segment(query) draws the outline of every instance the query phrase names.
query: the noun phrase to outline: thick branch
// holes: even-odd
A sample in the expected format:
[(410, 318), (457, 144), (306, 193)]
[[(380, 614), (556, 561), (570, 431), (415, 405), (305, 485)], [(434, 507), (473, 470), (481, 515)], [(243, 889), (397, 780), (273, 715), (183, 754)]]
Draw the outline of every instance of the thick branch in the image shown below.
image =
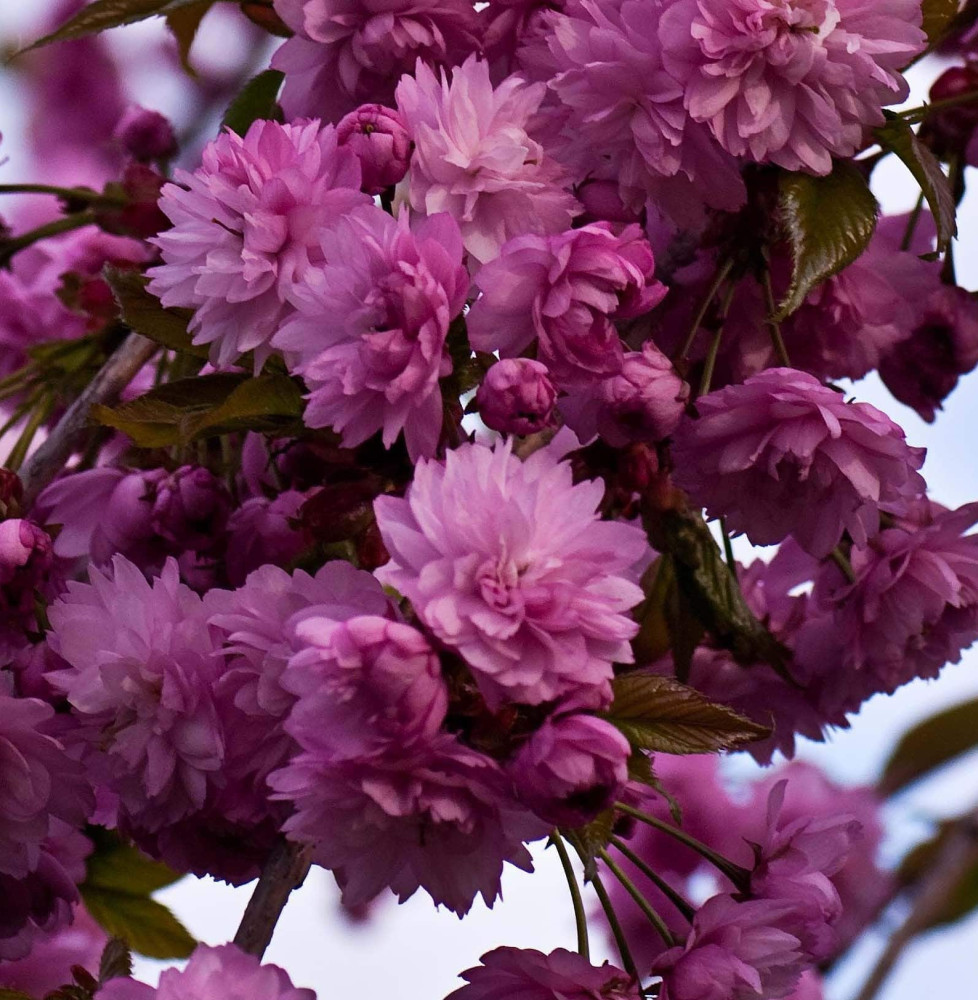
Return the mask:
[(309, 848), (282, 839), (273, 850), (267, 861), (240, 923), (233, 942), (244, 951), (261, 959), (270, 942), (276, 925), (292, 891), (303, 883), (311, 865)]
[(904, 922), (890, 937), (883, 952), (856, 1000), (871, 1000), (875, 998), (907, 946), (914, 937), (931, 926), (960, 882), (978, 862), (978, 808), (959, 821), (941, 849), (934, 863), (922, 879), (911, 911)]
[(78, 398), (69, 408), (50, 435), (25, 464), (21, 472), (24, 490), (23, 507), (28, 510), (38, 495), (62, 469), (74, 451), (78, 434), (85, 429), (93, 406), (113, 402), (158, 349), (158, 345), (136, 333), (131, 333), (111, 356)]

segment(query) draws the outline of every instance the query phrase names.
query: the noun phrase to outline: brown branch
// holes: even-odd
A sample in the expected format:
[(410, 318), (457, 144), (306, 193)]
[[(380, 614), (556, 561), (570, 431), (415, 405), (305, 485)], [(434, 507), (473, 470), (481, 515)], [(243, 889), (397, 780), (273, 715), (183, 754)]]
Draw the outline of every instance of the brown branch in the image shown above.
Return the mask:
[(272, 851), (247, 906), (233, 941), (242, 950), (261, 959), (271, 940), (275, 927), (292, 891), (303, 883), (311, 865), (310, 848), (281, 839)]
[(929, 928), (944, 908), (949, 897), (969, 871), (978, 863), (978, 809), (959, 820), (927, 873), (921, 879), (913, 906), (905, 921), (890, 937), (884, 950), (858, 995), (856, 1000), (874, 1000), (907, 946), (914, 937)]
[(135, 333), (131, 333), (108, 359), (102, 368), (66, 412), (49, 436), (25, 464), (20, 474), (23, 485), (23, 509), (29, 510), (37, 496), (56, 476), (63, 468), (74, 450), (78, 435), (87, 427), (92, 406), (113, 402), (158, 348), (157, 344)]

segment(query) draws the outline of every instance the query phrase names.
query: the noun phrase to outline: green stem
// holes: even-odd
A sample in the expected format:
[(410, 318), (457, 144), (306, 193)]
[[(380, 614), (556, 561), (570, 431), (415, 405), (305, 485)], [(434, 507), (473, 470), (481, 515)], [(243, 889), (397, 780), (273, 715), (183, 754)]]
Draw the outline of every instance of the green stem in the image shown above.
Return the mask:
[(856, 582), (856, 576), (850, 561), (837, 545), (830, 553), (830, 557), (840, 570), (845, 578), (850, 584)]
[(659, 875), (618, 837), (612, 837), (610, 843), (666, 896), (687, 921), (691, 922), (696, 909), (676, 890), (664, 879)]
[(639, 976), (636, 964), (628, 946), (621, 924), (613, 908), (609, 896), (596, 872), (590, 879), (612, 931), (623, 965), (636, 984), (641, 985), (641, 980)]
[(724, 549), (726, 561), (729, 569), (735, 580), (738, 578), (737, 565), (732, 548), (731, 540), (726, 525), (725, 517), (719, 517), (719, 523)]
[(933, 112), (978, 102), (978, 91), (928, 103), (897, 113), (900, 118), (909, 123), (916, 123), (921, 121)]
[(31, 414), (20, 436), (7, 457), (5, 467), (11, 471), (18, 472), (28, 452), (37, 432), (50, 416), (55, 407), (55, 400), (53, 396), (49, 396), (38, 404)]
[(728, 258), (718, 269), (710, 286), (701, 302), (681, 347), (673, 359), (674, 363), (688, 360), (688, 356), (696, 336), (709, 308), (732, 269), (734, 263), (733, 258)]
[(918, 222), (922, 213), (924, 202), (924, 196), (922, 191), (918, 197), (915, 206), (910, 215), (900, 246), (901, 251), (909, 251)]
[(740, 892), (746, 895), (750, 894), (750, 871), (730, 861), (681, 829), (622, 802), (616, 802), (615, 808), (670, 836), (696, 852), (728, 878)]
[(124, 199), (85, 188), (69, 188), (51, 185), (30, 183), (21, 184), (6, 184), (0, 185), (0, 194), (46, 194), (54, 196), (66, 202), (122, 206), (126, 203)]
[(590, 957), (587, 921), (580, 889), (565, 845), (559, 832), (556, 828), (551, 835), (551, 841), (556, 849), (566, 878), (572, 901), (574, 913), (577, 937), (577, 951), (586, 960), (590, 961)]
[(6, 266), (15, 254), (39, 241), (84, 227), (93, 224), (95, 220), (95, 212), (87, 211), (52, 221), (20, 235), (0, 242), (0, 266)]
[(764, 291), (767, 314), (766, 323), (769, 328), (772, 343), (780, 364), (784, 367), (791, 367), (791, 362), (781, 332), (780, 325), (774, 317), (777, 311), (772, 287), (770, 269), (765, 267), (762, 282)]
[(662, 939), (668, 949), (673, 947), (676, 942), (667, 925), (621, 868), (608, 853), (606, 849), (601, 848), (598, 855), (638, 906)]

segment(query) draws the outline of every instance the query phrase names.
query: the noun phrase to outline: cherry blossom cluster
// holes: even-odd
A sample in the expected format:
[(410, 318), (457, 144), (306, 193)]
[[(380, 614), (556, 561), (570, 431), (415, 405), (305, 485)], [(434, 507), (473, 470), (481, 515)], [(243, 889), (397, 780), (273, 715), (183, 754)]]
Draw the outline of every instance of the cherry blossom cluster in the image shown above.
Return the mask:
[[(466, 973), (451, 1000), (818, 1000), (822, 973), (873, 924), (902, 888), (878, 863), (882, 800), (873, 788), (842, 788), (794, 756), (797, 743), (849, 725), (864, 703), (957, 662), (978, 633), (978, 502), (951, 510), (927, 493), (923, 451), (851, 384), (875, 372), (894, 398), (930, 422), (978, 358), (978, 302), (955, 277), (953, 213), (978, 154), (978, 10), (935, 28), (919, 0), (277, 0), (234, 24), (257, 52), (270, 31), (285, 38), (201, 150), (178, 146), (228, 94), (221, 79), (199, 80), (199, 118), (179, 123), (128, 101), (116, 58), (98, 37), (62, 43), (68, 59), (33, 63), (41, 182), (0, 187), (24, 196), (0, 234), (0, 400), (10, 444), (0, 490), (0, 988), (37, 1000), (68, 985), (87, 1000), (315, 1000), (254, 948), (200, 945), (152, 988), (108, 960), (114, 945), (83, 901), (108, 844), (173, 870), (241, 885), (270, 875), (281, 852), (332, 871), (349, 911), (363, 913), (384, 892), (404, 901), (420, 890), (460, 917), (501, 897), (504, 870), (555, 857), (569, 877), (578, 951), (497, 947)], [(879, 217), (871, 171), (887, 155), (905, 159), (923, 189), (912, 213)], [(904, 71), (939, 45), (950, 60), (923, 108), (895, 111), (910, 94)], [(738, 749), (775, 768), (733, 792), (717, 754)], [(89, 84), (101, 140), (68, 129)], [(591, 961), (587, 921), (619, 951), (614, 964)], [(106, 374), (134, 342), (145, 350), (118, 386)], [(585, 913), (572, 849), (601, 907)], [(738, 563), (731, 540), (775, 548)]]

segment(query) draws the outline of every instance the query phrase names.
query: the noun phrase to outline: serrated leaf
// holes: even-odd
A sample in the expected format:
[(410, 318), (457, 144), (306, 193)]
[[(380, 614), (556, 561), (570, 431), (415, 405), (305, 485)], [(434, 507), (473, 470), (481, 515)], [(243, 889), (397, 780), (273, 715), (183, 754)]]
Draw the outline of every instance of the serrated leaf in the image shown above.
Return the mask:
[(978, 746), (978, 698), (954, 706), (928, 718), (904, 734), (890, 756), (878, 785), (879, 791), (885, 795), (892, 795), (943, 765)]
[(54, 31), (38, 40), (22, 51), (26, 52), (55, 42), (77, 39), (113, 28), (141, 21), (153, 16), (168, 13), (198, 2), (198, 0), (94, 0)]
[(793, 269), (790, 285), (773, 318), (779, 322), (793, 313), (820, 282), (837, 273), (860, 256), (867, 246), (875, 230), (879, 206), (859, 168), (848, 162), (838, 162), (827, 176), (815, 176), (801, 172), (786, 172), (781, 177), (779, 195), (779, 221), (791, 248)]
[(957, 232), (955, 198), (949, 181), (933, 153), (918, 140), (910, 125), (894, 113), (883, 111), (888, 120), (885, 125), (875, 130), (875, 138), (882, 148), (893, 152), (908, 169), (919, 186), (934, 218), (937, 229), (938, 252), (942, 253), (946, 251)]
[(192, 314), (192, 310), (164, 308), (158, 298), (146, 290), (147, 278), (137, 271), (106, 267), (103, 273), (119, 305), (123, 322), (133, 330), (171, 350), (203, 359), (208, 357), (208, 347), (194, 345), (188, 327)]
[(193, 422), (190, 439), (242, 430), (250, 430), (268, 433), (279, 432), (301, 420), (303, 409), (302, 393), (294, 380), (286, 375), (262, 375), (246, 380), (236, 387), (221, 405), (208, 411)]
[(281, 110), (277, 103), (278, 94), (284, 79), (284, 74), (277, 70), (268, 69), (251, 79), (229, 106), (222, 121), (222, 126), (231, 130), (241, 136), (245, 135), (252, 124), (259, 119), (281, 120)]
[(146, 895), (172, 884), (184, 876), (165, 865), (147, 856), (112, 832), (92, 826), (86, 831), (96, 847), (86, 862), (86, 875), (85, 884), (104, 889), (124, 891), (138, 895)]
[(192, 77), (196, 77), (196, 73), (189, 61), (189, 56), (201, 22), (217, 0), (197, 0), (195, 2), (166, 14), (166, 24), (171, 33), (176, 40), (181, 64), (184, 70)]
[(82, 898), (89, 913), (106, 932), (125, 941), (136, 952), (149, 958), (176, 959), (189, 957), (197, 942), (174, 915), (162, 904), (148, 896), (131, 895), (124, 892), (96, 887), (87, 883), (80, 888)]
[(693, 754), (735, 749), (770, 735), (770, 730), (742, 716), (725, 706), (710, 702), (697, 691), (672, 679), (639, 671), (617, 677), (613, 683), (614, 703), (603, 717), (621, 731), (634, 748), (674, 754)]
[(672, 568), (680, 597), (687, 606), (677, 611), (679, 626), (666, 626), (688, 629), (690, 619), (696, 619), (719, 646), (730, 651), (737, 661), (744, 664), (767, 663), (787, 679), (788, 651), (752, 613), (743, 596), (738, 583), (707, 526), (700, 516), (692, 511), (675, 509), (663, 511), (645, 509), (642, 523), (655, 550), (672, 557)]
[(959, 5), (959, 0), (923, 0), (921, 7), (922, 13), (922, 26), (930, 45), (933, 45), (941, 39), (958, 13)]
[(132, 974), (133, 966), (131, 952), (126, 942), (119, 938), (114, 937), (109, 940), (102, 953), (99, 966), (99, 982), (103, 984), (109, 980), (115, 978), (127, 977)]

